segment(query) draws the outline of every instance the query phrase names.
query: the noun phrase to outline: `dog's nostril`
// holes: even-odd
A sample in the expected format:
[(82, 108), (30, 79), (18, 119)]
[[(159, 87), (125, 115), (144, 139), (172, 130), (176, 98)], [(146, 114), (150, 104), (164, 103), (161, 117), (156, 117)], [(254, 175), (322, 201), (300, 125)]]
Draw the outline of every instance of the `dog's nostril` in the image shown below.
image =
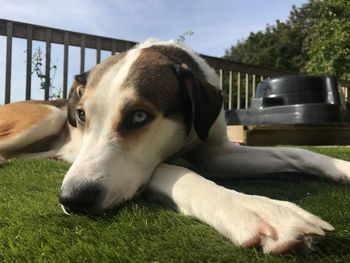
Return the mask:
[(97, 184), (85, 184), (75, 188), (71, 191), (61, 191), (60, 198), (59, 196), (59, 201), (67, 212), (80, 213), (97, 213), (101, 210), (99, 205), (103, 194), (103, 191), (101, 186)]

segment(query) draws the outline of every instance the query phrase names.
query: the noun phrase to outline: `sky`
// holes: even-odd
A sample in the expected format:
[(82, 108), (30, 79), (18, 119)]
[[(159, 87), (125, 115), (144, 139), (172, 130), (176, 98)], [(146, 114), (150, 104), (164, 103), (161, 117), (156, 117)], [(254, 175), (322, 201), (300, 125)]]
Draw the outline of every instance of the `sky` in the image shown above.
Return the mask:
[[(141, 42), (151, 37), (163, 40), (175, 38), (187, 31), (192, 31), (193, 35), (186, 37), (186, 43), (197, 52), (213, 56), (222, 56), (231, 45), (245, 38), (252, 32), (256, 32), (265, 29), (267, 24), (272, 24), (278, 19), (282, 21), (286, 21), (293, 5), (298, 7), (308, 1), (304, 0), (197, 0), (193, 1), (187, 0), (35, 0), (0, 0), (0, 18), (40, 25), (96, 35)], [(11, 101), (24, 99), (25, 67), (25, 40), (14, 40), (13, 54), (12, 81), (13, 91)], [(0, 36), (0, 104), (3, 104), (5, 78), (4, 73), (6, 38)], [(54, 85), (59, 89), (62, 85), (61, 75), (62, 53), (62, 47), (54, 44), (51, 58), (53, 63), (58, 66)], [(70, 64), (69, 81), (79, 70), (79, 49), (70, 48)], [(37, 80), (33, 77), (33, 98), (42, 99), (42, 92), (34, 87), (39, 84)], [(87, 68), (93, 65), (94, 52), (87, 50)], [(44, 50), (44, 46), (40, 43), (34, 43), (34, 49), (40, 46)], [(101, 57), (107, 57), (109, 53), (104, 53)]]

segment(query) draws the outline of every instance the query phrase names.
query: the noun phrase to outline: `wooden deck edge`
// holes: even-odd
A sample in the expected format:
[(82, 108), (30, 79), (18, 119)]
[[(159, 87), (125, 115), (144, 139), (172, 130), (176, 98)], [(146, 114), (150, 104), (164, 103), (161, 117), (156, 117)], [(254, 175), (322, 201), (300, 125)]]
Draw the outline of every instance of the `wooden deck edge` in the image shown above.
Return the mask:
[(336, 124), (332, 125), (324, 125), (320, 126), (308, 125), (275, 125), (253, 126), (233, 125), (227, 126), (227, 130), (228, 138), (232, 141), (248, 145), (258, 145), (262, 146), (273, 145), (344, 145), (350, 145), (350, 125)]

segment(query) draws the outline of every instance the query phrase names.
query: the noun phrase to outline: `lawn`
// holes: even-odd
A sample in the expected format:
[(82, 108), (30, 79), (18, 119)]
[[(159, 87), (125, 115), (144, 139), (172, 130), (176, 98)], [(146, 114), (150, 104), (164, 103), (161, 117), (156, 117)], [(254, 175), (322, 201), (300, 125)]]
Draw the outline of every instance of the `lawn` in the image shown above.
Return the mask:
[[(305, 181), (297, 180), (280, 181), (276, 180), (225, 182), (227, 186), (246, 193), (259, 194), (294, 202), (333, 224), (336, 230), (320, 241), (312, 253), (281, 256), (265, 255), (256, 249), (242, 249), (235, 246), (208, 226), (192, 218), (185, 217), (157, 204), (138, 199), (128, 203), (99, 217), (93, 218), (80, 215), (66, 215), (62, 212), (58, 203), (58, 195), (62, 179), (69, 166), (67, 163), (51, 160), (9, 160), (6, 165), (0, 168), (0, 262), (172, 262), (350, 262), (350, 188), (326, 182), (309, 179)], [(312, 150), (341, 158), (350, 160), (350, 148), (343, 147), (323, 148), (312, 147)]]

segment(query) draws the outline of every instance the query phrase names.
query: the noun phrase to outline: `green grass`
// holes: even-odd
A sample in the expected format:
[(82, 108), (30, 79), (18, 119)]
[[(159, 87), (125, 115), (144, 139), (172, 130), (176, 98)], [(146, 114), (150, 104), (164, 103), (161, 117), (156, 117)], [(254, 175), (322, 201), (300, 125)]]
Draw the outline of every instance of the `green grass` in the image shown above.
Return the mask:
[[(237, 182), (230, 182), (225, 185), (246, 193), (259, 194), (291, 201), (331, 222), (337, 229), (319, 242), (314, 252), (303, 255), (294, 255), (280, 256), (266, 255), (254, 249), (242, 249), (235, 246), (208, 226), (194, 219), (183, 216), (156, 204), (147, 202), (139, 199), (128, 203), (97, 218), (78, 215), (64, 215), (58, 204), (58, 195), (62, 179), (69, 165), (65, 163), (51, 160), (10, 160), (5, 166), (0, 168), (0, 262), (160, 262), (350, 262), (350, 192), (348, 187), (315, 180), (294, 180), (280, 181), (276, 180)], [(312, 150), (345, 159), (350, 159), (350, 148), (342, 147), (328, 148), (312, 148)]]

